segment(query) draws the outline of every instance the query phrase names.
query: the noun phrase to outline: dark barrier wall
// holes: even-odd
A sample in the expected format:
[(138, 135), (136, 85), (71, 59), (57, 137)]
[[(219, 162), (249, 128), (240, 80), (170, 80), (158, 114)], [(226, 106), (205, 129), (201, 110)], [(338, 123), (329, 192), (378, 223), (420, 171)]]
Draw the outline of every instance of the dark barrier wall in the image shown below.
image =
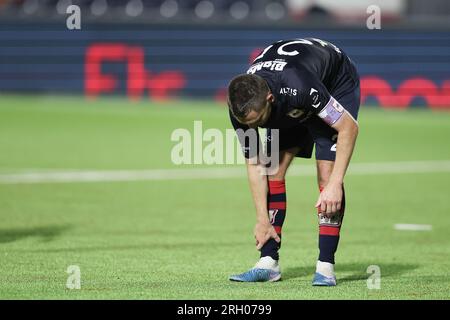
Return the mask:
[(74, 31), (66, 30), (64, 25), (31, 25), (0, 25), (0, 92), (83, 93), (91, 97), (112, 94), (126, 94), (132, 99), (152, 98), (163, 99), (176, 96), (224, 98), (227, 82), (235, 75), (246, 71), (250, 59), (270, 43), (282, 39), (309, 37), (320, 38), (334, 43), (349, 55), (356, 63), (362, 79), (362, 103), (372, 103), (387, 107), (404, 108), (413, 105), (427, 105), (433, 108), (450, 108), (450, 31), (365, 30), (342, 30), (244, 29), (226, 29), (218, 27), (176, 27), (166, 28), (151, 26), (116, 27), (112, 26), (90, 26)]

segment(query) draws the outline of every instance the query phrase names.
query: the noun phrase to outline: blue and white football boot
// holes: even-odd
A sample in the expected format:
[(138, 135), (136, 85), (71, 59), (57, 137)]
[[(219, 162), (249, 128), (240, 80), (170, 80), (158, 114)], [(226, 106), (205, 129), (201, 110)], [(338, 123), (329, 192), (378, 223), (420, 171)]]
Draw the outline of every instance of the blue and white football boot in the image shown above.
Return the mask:
[(336, 278), (334, 272), (334, 265), (330, 263), (325, 262), (317, 261), (316, 270), (312, 283), (313, 286), (336, 286)]
[(280, 267), (277, 260), (275, 260), (269, 256), (265, 256), (267, 257), (262, 257), (254, 267), (248, 271), (241, 274), (233, 275), (228, 278), (232, 281), (245, 282), (273, 282), (281, 280), (281, 272)]

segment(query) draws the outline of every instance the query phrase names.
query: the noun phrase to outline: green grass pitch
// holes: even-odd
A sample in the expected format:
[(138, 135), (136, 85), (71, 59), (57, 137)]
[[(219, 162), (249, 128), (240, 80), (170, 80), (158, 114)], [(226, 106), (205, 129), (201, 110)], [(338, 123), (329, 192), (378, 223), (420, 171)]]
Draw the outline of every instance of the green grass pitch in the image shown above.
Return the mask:
[[(0, 299), (450, 299), (450, 293), (450, 170), (435, 170), (434, 172), (362, 174), (346, 176), (347, 207), (336, 264), (338, 286), (333, 288), (312, 287), (311, 282), (317, 256), (317, 221), (314, 206), (318, 194), (314, 176), (287, 176), (288, 208), (283, 235), (283, 246), (280, 252), (283, 281), (276, 283), (236, 284), (227, 280), (230, 274), (241, 272), (252, 266), (258, 258), (253, 239), (254, 213), (246, 177), (223, 179), (178, 179), (155, 181), (44, 183), (0, 184)], [(12, 173), (64, 170), (111, 170), (178, 169), (170, 161), (171, 142), (170, 135), (175, 128), (192, 128), (194, 120), (203, 120), (204, 128), (229, 128), (225, 106), (216, 103), (191, 101), (156, 103), (146, 102), (132, 103), (121, 99), (105, 98), (92, 102), (76, 97), (0, 96), (0, 177)], [(385, 111), (364, 106), (360, 113), (360, 134), (352, 163), (450, 160), (450, 114), (419, 109), (406, 111)], [(81, 290), (66, 289), (67, 267), (75, 264), (81, 269)], [(381, 270), (381, 290), (367, 289), (368, 265), (378, 265)], [(430, 224), (432, 231), (400, 231), (393, 229), (396, 223)], [(295, 164), (313, 164), (313, 160), (296, 159)]]

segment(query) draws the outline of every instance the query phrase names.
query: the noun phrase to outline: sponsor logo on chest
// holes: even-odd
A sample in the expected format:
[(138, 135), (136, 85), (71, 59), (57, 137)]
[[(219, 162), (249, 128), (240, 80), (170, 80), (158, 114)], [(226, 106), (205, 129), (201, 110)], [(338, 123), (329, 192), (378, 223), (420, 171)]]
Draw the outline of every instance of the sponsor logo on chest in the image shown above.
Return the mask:
[(291, 88), (287, 87), (285, 87), (280, 89), (279, 93), (283, 95), (296, 96), (298, 92), (298, 90), (296, 89)]

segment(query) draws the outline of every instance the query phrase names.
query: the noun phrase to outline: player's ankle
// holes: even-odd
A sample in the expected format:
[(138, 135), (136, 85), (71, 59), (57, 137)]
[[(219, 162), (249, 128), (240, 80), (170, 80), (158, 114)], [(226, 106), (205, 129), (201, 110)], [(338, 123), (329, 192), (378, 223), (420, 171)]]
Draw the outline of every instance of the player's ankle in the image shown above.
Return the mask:
[(263, 256), (265, 257), (261, 257), (259, 261), (256, 263), (255, 268), (266, 269), (275, 269), (279, 268), (279, 265), (278, 260), (276, 260), (270, 256)]
[(316, 266), (316, 272), (321, 274), (327, 277), (333, 277), (335, 276), (334, 269), (334, 264), (327, 262), (323, 262), (319, 260), (318, 259)]

